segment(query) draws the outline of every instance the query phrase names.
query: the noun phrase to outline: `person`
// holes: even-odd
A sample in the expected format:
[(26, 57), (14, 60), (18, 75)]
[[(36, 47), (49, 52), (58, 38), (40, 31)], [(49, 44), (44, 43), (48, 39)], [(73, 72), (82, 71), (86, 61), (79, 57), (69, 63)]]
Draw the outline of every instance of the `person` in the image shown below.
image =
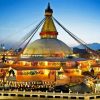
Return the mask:
[(11, 73), (14, 77), (15, 75), (15, 73), (13, 69), (12, 68), (9, 72), (9, 76), (11, 76)]
[(93, 67), (90, 71), (93, 76), (94, 74), (94, 70)]
[(6, 59), (4, 54), (2, 58), (3, 63), (6, 62)]

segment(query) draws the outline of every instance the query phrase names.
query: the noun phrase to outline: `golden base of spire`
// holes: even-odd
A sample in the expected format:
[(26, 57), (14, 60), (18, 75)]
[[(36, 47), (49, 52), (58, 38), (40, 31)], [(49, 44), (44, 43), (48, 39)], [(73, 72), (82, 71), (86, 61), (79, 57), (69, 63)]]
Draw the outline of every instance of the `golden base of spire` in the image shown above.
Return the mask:
[(57, 38), (58, 32), (41, 32), (40, 34), (41, 38)]

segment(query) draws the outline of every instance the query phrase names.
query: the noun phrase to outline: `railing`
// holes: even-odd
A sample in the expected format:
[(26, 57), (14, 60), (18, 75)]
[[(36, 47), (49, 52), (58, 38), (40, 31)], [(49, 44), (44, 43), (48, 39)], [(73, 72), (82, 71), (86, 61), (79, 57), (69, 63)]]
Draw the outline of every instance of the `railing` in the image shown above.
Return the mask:
[(44, 92), (39, 92), (41, 91), (37, 92), (33, 91), (35, 92), (32, 91), (28, 92), (29, 91), (10, 91), (12, 90), (6, 91), (2, 90), (1, 92), (0, 90), (0, 98), (1, 96), (5, 96), (20, 97), (31, 97), (35, 98), (33, 97), (42, 98), (64, 98), (72, 100), (74, 99), (75, 100), (75, 99), (78, 100), (83, 100), (81, 99), (86, 100), (100, 100), (100, 93), (87, 93), (83, 94), (73, 93), (65, 93), (59, 92), (61, 93), (51, 92), (46, 92), (48, 91)]

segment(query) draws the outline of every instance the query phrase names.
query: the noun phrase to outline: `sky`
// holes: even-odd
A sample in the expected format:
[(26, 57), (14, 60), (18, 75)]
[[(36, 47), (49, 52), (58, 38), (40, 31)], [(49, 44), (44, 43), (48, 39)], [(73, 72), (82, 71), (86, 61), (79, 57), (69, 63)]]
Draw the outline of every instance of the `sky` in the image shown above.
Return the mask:
[[(11, 44), (12, 46), (16, 43), (20, 42), (23, 37), (27, 33), (35, 27), (44, 17), (44, 12), (47, 7), (48, 2), (50, 2), (51, 7), (53, 10), (53, 15), (60, 23), (74, 34), (80, 38), (87, 43), (100, 43), (100, 0), (0, 0), (0, 42), (5, 44), (6, 45)], [(72, 46), (78, 45), (77, 42), (72, 39), (62, 28), (55, 23), (58, 33), (59, 33), (58, 38), (59, 39), (65, 42), (67, 45)], [(33, 40), (33, 41), (40, 38), (39, 35), (41, 28), (34, 37)]]

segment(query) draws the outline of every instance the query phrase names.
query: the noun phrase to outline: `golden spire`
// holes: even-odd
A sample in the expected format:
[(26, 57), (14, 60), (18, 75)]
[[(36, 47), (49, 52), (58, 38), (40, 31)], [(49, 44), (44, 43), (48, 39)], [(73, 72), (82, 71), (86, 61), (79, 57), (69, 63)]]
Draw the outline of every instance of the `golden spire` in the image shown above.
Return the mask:
[(58, 33), (54, 24), (54, 23), (52, 19), (52, 15), (53, 11), (50, 6), (50, 3), (48, 3), (47, 9), (45, 11), (45, 15), (46, 19), (43, 26), (40, 34), (41, 38), (57, 38)]

